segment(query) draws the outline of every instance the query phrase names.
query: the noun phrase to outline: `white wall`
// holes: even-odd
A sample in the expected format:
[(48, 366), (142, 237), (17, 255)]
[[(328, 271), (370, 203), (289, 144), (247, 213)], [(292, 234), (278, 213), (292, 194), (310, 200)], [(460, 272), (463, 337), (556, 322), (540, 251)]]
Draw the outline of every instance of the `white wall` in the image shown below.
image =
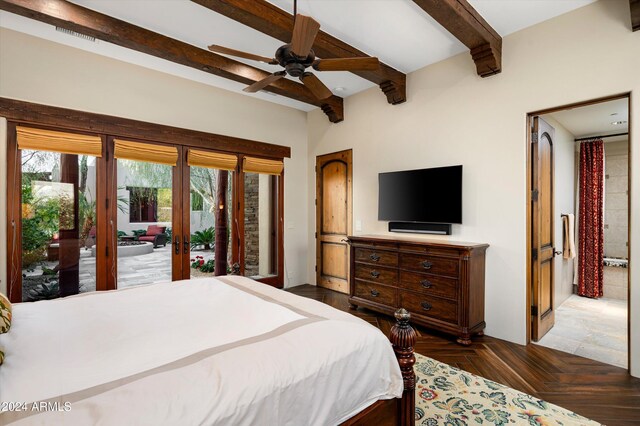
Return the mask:
[[(553, 144), (554, 166), (554, 243), (557, 250), (562, 251), (563, 243), (563, 227), (561, 214), (575, 214), (575, 173), (576, 169), (575, 160), (575, 136), (549, 114), (541, 117), (555, 129)], [(566, 259), (561, 255), (555, 257), (554, 266), (554, 309), (563, 303), (573, 292), (574, 259)]]
[[(309, 112), (308, 203), (309, 224), (314, 224), (313, 193), (315, 156), (353, 147), (353, 172), (354, 220), (362, 220), (363, 233), (383, 232), (386, 224), (377, 221), (377, 173), (384, 171), (458, 164), (464, 164), (464, 202), (463, 225), (454, 226), (451, 239), (488, 243), (486, 279), (486, 310), (487, 334), (522, 344), (526, 339), (526, 270), (525, 266), (526, 230), (526, 118), (528, 112), (634, 90), (632, 111), (640, 111), (640, 32), (633, 33), (630, 28), (629, 3), (624, 0), (601, 1), (505, 37), (503, 41), (503, 73), (484, 79), (478, 77), (470, 55), (465, 53), (417, 71), (408, 75), (408, 102), (395, 106), (388, 105), (379, 89), (375, 88), (347, 98), (345, 104), (345, 121), (336, 125), (328, 124), (320, 111)], [(631, 299), (632, 373), (640, 376), (640, 272), (640, 217), (639, 213), (632, 217)], [(632, 165), (640, 164), (640, 118), (632, 122)], [(631, 195), (633, 211), (640, 212), (640, 165), (633, 171)], [(309, 244), (308, 280), (313, 283), (314, 246)], [(309, 226), (308, 241), (313, 242), (313, 226)]]
[[(288, 287), (306, 282), (307, 237), (308, 221), (307, 207), (298, 200), (307, 198), (307, 142), (306, 113), (286, 107), (161, 73), (5, 29), (0, 29), (0, 96), (4, 97), (151, 122), (272, 143), (291, 147), (292, 159), (285, 159), (285, 282)], [(6, 200), (0, 199), (0, 211), (6, 211)], [(4, 151), (5, 138), (0, 136), (0, 150)], [(4, 268), (7, 256), (0, 256)], [(0, 254), (5, 244), (0, 240)]]

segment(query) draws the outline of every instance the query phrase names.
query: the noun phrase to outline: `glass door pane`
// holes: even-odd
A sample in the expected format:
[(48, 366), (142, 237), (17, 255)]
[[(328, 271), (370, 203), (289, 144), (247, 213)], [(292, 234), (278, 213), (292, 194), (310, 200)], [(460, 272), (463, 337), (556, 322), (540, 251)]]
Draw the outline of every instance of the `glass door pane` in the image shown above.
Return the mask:
[(259, 279), (277, 275), (277, 233), (277, 189), (278, 177), (273, 175), (253, 173), (244, 173), (244, 275), (255, 279)]
[(21, 253), (22, 275), (22, 301), (34, 301), (54, 298), (96, 290), (96, 157), (34, 150), (21, 150), (21, 209), (22, 213), (21, 226), (22, 248)]
[(172, 210), (173, 166), (125, 159), (117, 159), (117, 288), (123, 288), (137, 285), (171, 281), (172, 277)]
[[(189, 213), (190, 241), (190, 277), (214, 276), (215, 272), (215, 260), (216, 254), (223, 256), (225, 260), (224, 265), (228, 269), (232, 258), (231, 240), (232, 218), (232, 178), (233, 172), (210, 168), (190, 166), (190, 209)], [(226, 238), (226, 243), (219, 248), (220, 252), (216, 252), (216, 238)], [(216, 231), (216, 222), (219, 226)]]

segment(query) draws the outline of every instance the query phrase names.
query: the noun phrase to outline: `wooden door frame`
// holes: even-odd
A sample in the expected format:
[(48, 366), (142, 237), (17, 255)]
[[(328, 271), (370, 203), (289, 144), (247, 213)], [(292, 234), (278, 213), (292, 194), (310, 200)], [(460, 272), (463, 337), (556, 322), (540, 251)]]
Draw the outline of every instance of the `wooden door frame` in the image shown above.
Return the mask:
[[(531, 186), (532, 158), (531, 153), (531, 129), (533, 117), (575, 108), (583, 107), (605, 102), (627, 98), (629, 115), (628, 181), (629, 201), (631, 200), (632, 189), (631, 182), (632, 173), (631, 151), (632, 129), (631, 122), (632, 118), (631, 91), (622, 93), (564, 105), (530, 112), (527, 115), (525, 131), (526, 171), (526, 244), (525, 248), (526, 276), (526, 344), (531, 343), (531, 303), (532, 279), (531, 244), (532, 240), (531, 229), (532, 222), (531, 211), (532, 195), (530, 190)], [(630, 321), (631, 301), (631, 275), (629, 272), (628, 277), (627, 320), (627, 351), (630, 355), (631, 343), (631, 325)], [(628, 258), (631, 259), (631, 221), (628, 223)], [(628, 217), (631, 218), (631, 203), (628, 202)], [(631, 358), (629, 357), (627, 369), (631, 370)], [(630, 273), (632, 266), (628, 265)]]
[[(315, 266), (316, 278), (316, 287), (319, 284), (321, 271), (321, 254), (320, 237), (322, 218), (322, 189), (319, 177), (320, 161), (321, 157), (335, 156), (335, 158), (340, 158), (343, 154), (347, 154), (347, 182), (348, 186), (347, 191), (348, 204), (347, 211), (347, 235), (352, 235), (353, 213), (353, 149), (347, 149), (340, 151), (317, 155), (315, 167), (316, 189), (315, 199), (316, 213), (315, 218), (316, 224), (315, 228), (316, 252), (316, 262)], [(348, 288), (350, 288), (350, 250), (347, 250), (347, 279)]]

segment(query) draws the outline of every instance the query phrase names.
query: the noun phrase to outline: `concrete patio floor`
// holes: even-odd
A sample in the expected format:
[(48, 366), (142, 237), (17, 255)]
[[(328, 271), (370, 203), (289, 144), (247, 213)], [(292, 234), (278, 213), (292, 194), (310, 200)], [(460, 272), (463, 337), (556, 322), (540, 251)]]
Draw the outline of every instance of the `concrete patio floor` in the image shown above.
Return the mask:
[[(156, 283), (171, 280), (171, 244), (164, 247), (155, 248), (152, 253), (125, 257), (119, 256), (117, 262), (117, 288), (125, 288), (145, 284)], [(80, 270), (79, 274), (80, 282), (80, 293), (95, 291), (96, 287), (96, 258), (91, 256), (91, 250), (80, 250)], [(43, 268), (53, 269), (59, 263), (46, 261), (36, 267), (31, 271), (23, 270), (23, 274), (29, 276), (42, 275)], [(197, 251), (192, 254), (203, 256), (207, 260), (213, 257), (213, 251)]]

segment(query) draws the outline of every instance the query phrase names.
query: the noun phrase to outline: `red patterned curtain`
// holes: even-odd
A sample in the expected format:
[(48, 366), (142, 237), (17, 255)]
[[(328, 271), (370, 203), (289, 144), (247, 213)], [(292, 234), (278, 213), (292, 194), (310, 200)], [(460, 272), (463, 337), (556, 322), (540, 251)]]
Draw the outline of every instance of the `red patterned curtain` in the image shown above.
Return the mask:
[(603, 296), (603, 269), (604, 247), (604, 214), (603, 210), (604, 184), (604, 145), (602, 139), (580, 143), (580, 162), (579, 187), (580, 199), (579, 219), (578, 280), (578, 295), (597, 299)]

